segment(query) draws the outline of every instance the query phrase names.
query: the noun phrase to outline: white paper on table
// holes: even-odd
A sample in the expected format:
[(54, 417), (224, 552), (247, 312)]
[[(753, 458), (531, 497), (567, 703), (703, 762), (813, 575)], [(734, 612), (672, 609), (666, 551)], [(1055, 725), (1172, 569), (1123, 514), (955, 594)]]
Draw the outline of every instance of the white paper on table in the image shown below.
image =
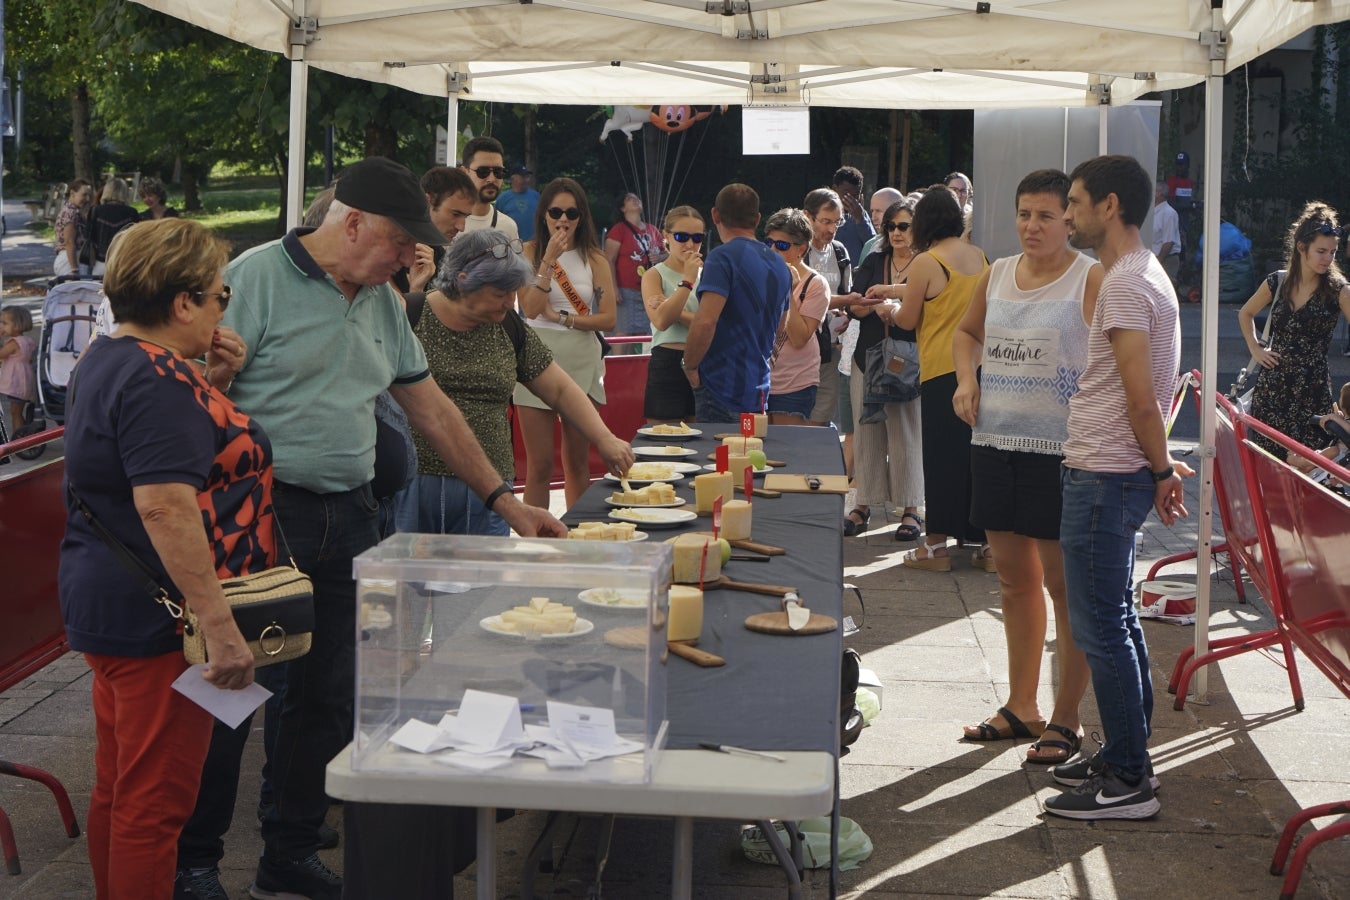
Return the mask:
[(201, 675), (207, 664), (200, 664), (188, 667), (173, 683), (171, 687), (200, 706), (230, 728), (237, 728), (239, 724), (272, 696), (272, 692), (255, 682), (240, 690), (221, 689), (213, 685)]
[(457, 752), (443, 754), (433, 757), (436, 762), (475, 771), (486, 771), (498, 768), (509, 764), (514, 750), (501, 754), (477, 754)]
[(604, 708), (580, 706), (553, 701), (549, 701), (547, 705), (550, 727), (555, 735), (572, 753), (584, 759), (597, 759), (611, 754), (620, 740), (615, 729), (613, 710)]
[(585, 760), (563, 749), (549, 746), (547, 747), (536, 747), (527, 751), (523, 751), (524, 755), (535, 757), (545, 761), (549, 769), (572, 768), (581, 768), (586, 764)]
[(450, 748), (452, 744), (440, 727), (415, 719), (410, 719), (389, 738), (389, 742), (418, 753), (431, 753)]
[(526, 742), (518, 697), (479, 691), (470, 689), (466, 691), (457, 715), (448, 714), (441, 719), (439, 727), (457, 749), (480, 753)]

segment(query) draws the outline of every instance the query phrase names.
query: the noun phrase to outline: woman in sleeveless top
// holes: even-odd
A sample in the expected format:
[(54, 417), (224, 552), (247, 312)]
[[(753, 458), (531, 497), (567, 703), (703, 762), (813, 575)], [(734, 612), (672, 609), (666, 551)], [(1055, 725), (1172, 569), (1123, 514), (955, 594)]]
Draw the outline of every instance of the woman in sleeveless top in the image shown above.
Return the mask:
[[(1281, 287), (1275, 274), (1266, 279), (1238, 313), (1243, 336), (1255, 361), (1264, 369), (1253, 392), (1252, 415), (1307, 446), (1321, 447), (1327, 438), (1311, 417), (1331, 412), (1332, 398), (1327, 356), (1339, 312), (1350, 318), (1350, 289), (1335, 262), (1341, 230), (1334, 210), (1320, 201), (1312, 201), (1291, 228), (1287, 238), (1288, 252), (1287, 274)], [(1260, 346), (1254, 321), (1255, 315), (1273, 300), (1269, 349)], [(1258, 434), (1252, 438), (1272, 454), (1285, 458), (1284, 449)], [(1279, 297), (1274, 297), (1278, 285)]]
[[(965, 727), (964, 738), (977, 741), (1038, 737), (1026, 755), (1029, 763), (1064, 764), (1081, 746), (1079, 706), (1090, 676), (1085, 656), (1074, 644), (1068, 621), (1066, 588), (1059, 539), (1061, 500), (1060, 474), (1070, 401), (1087, 360), (1088, 317), (1104, 272), (1093, 260), (1069, 248), (1065, 216), (1070, 179), (1059, 170), (1038, 170), (1024, 177), (1016, 192), (1017, 228), (1022, 254), (996, 261), (981, 280), (953, 341), (958, 388), (953, 398), (954, 411), (972, 427), (972, 523), (985, 529), (998, 566), (1008, 659), (1009, 691), (1006, 703), (982, 724)], [(1044, 594), (1048, 589), (1055, 613), (1058, 672), (1056, 704), (1048, 722), (1039, 715), (1037, 692), (1047, 621)]]
[(701, 214), (693, 206), (676, 206), (668, 212), (663, 222), (663, 236), (670, 253), (669, 257), (646, 271), (642, 277), (642, 295), (652, 327), (652, 345), (644, 403), (644, 416), (649, 424), (672, 424), (695, 417), (694, 394), (682, 367), (685, 342), (699, 304), (696, 291), (702, 268), (701, 248), (705, 238), (706, 224)]
[[(566, 373), (597, 404), (605, 404), (604, 365), (598, 332), (614, 329), (616, 318), (614, 287), (609, 263), (600, 247), (583, 187), (571, 178), (557, 178), (544, 188), (535, 214), (535, 238), (524, 245), (525, 255), (535, 268), (536, 276), (517, 294), (525, 317)], [(525, 387), (519, 385), (514, 392), (527, 459), (525, 503), (547, 509), (554, 454), (553, 433), (559, 415)], [(567, 506), (573, 505), (589, 485), (588, 457), (591, 444), (577, 427), (562, 421), (562, 458)]]
[[(920, 362), (921, 422), (927, 534), (923, 545), (902, 554), (906, 567), (949, 572), (948, 536), (979, 547), (984, 541), (984, 532), (970, 523), (970, 426), (955, 415), (951, 402), (957, 386), (952, 348), (954, 331), (970, 303), (977, 283), (989, 266), (981, 249), (960, 239), (965, 227), (963, 212), (955, 194), (943, 184), (931, 186), (916, 205), (911, 233), (913, 246), (919, 253), (910, 266), (908, 281), (903, 287), (879, 285), (869, 289), (868, 296), (892, 298), (903, 295), (902, 306), (893, 318), (894, 325), (916, 330)], [(994, 572), (993, 561), (986, 548), (979, 549), (972, 558), (972, 565)]]

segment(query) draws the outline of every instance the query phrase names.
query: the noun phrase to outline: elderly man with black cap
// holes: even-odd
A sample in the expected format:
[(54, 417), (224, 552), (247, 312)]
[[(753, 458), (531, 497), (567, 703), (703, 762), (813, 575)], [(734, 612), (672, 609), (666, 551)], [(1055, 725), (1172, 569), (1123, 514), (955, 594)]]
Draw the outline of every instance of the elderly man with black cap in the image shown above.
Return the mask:
[[(248, 251), (226, 267), (225, 280), (234, 295), (225, 319), (247, 346), (231, 384), (217, 383), (269, 433), (275, 461), (274, 505), (287, 548), (314, 583), (316, 621), (310, 653), (286, 665), (284, 697), (275, 734), (269, 736), (272, 802), (263, 819), (264, 848), (250, 893), (255, 899), (299, 895), (314, 900), (338, 900), (343, 884), (317, 857), (318, 836), (329, 802), (324, 789), (325, 765), (350, 740), (354, 686), (355, 589), (351, 558), (378, 542), (377, 505), (370, 489), (374, 461), (376, 396), (387, 388), (453, 471), (522, 536), (565, 536), (566, 528), (546, 511), (522, 505), (492, 467), (457, 407), (430, 378), (426, 358), (388, 281), (395, 272), (413, 262), (416, 243), (439, 245), (445, 240), (430, 220), (426, 196), (408, 168), (375, 156), (349, 167), (337, 182), (334, 201), (320, 227), (294, 229), (283, 238)], [(229, 776), (225, 769), (212, 773), (214, 747), (203, 779)]]

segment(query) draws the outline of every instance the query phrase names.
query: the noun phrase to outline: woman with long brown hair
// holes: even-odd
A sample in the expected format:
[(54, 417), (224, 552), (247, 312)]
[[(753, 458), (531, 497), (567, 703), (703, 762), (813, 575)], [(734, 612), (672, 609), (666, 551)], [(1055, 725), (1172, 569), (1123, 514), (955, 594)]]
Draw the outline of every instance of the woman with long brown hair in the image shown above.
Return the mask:
[[(517, 294), (523, 313), (560, 366), (597, 406), (606, 402), (603, 380), (604, 367), (599, 332), (613, 329), (616, 321), (615, 292), (610, 264), (600, 245), (585, 192), (578, 182), (566, 177), (554, 179), (543, 189), (535, 214), (535, 238), (523, 246), (536, 274)], [(547, 509), (554, 454), (554, 428), (559, 414), (522, 385), (514, 394), (527, 456), (525, 503)], [(562, 457), (567, 505), (575, 503), (589, 486), (588, 461), (590, 442), (574, 425), (562, 421)]]

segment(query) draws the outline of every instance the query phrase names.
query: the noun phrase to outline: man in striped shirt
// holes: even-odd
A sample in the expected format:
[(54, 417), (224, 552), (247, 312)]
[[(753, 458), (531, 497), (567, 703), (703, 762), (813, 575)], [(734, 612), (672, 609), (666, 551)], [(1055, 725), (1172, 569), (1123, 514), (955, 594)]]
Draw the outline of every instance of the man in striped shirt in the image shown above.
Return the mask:
[(1140, 237), (1139, 229), (1150, 209), (1153, 181), (1136, 160), (1127, 156), (1102, 156), (1084, 162), (1072, 173), (1067, 214), (1073, 247), (1095, 250), (1106, 271), (1090, 326), (1087, 364), (1070, 405), (1064, 467), (1061, 533), (1070, 621), (1075, 642), (1086, 653), (1107, 742), (1096, 755), (1054, 768), (1054, 779), (1075, 789), (1045, 801), (1046, 812), (1075, 819), (1148, 818), (1159, 810), (1147, 747), (1153, 703), (1147, 648), (1131, 599), (1135, 534), (1153, 507), (1167, 526), (1186, 514), (1181, 476), (1194, 474), (1189, 467), (1170, 458), (1162, 411), (1169, 402), (1179, 364), (1180, 334), (1177, 297), (1166, 273)]

